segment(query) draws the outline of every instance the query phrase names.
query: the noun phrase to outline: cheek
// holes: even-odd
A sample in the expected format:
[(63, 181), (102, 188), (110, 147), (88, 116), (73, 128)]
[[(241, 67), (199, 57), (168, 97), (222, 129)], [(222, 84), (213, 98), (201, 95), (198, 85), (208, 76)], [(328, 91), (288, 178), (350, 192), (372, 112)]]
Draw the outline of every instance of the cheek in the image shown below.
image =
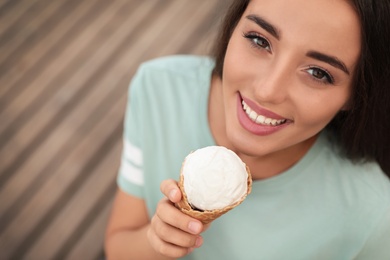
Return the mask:
[(240, 35), (233, 37), (232, 38), (228, 46), (224, 61), (223, 74), (223, 80), (228, 84), (234, 83), (235, 87), (245, 88), (251, 86), (255, 86), (259, 81), (267, 76), (272, 68), (271, 60), (269, 59), (268, 54), (261, 52), (253, 47)]
[(241, 62), (240, 61), (236, 61), (235, 63), (235, 55), (232, 54), (235, 52), (230, 49), (229, 47), (225, 57), (223, 71), (223, 81), (226, 82), (234, 81), (238, 74), (239, 68), (241, 67), (237, 64)]
[(246, 46), (239, 41), (242, 39), (238, 39), (237, 36), (233, 35), (229, 43), (226, 53), (224, 63), (223, 71), (224, 79), (228, 80), (228, 81), (232, 80), (236, 81), (241, 80), (246, 78), (249, 73), (251, 67), (251, 60), (247, 53)]
[(339, 97), (343, 97), (337, 99), (333, 98), (336, 96), (327, 94), (316, 99), (302, 98), (302, 97), (295, 103), (299, 105), (299, 109), (295, 119), (296, 123), (302, 126), (317, 126), (322, 127), (326, 126), (343, 107), (346, 102), (348, 96), (344, 92), (344, 94), (338, 93)]

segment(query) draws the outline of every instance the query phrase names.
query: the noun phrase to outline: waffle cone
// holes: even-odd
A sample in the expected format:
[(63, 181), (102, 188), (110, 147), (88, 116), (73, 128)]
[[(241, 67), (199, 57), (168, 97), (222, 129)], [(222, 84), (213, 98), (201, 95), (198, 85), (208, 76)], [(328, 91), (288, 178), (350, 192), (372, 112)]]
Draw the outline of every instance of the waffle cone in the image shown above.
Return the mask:
[(248, 174), (247, 183), (247, 193), (243, 196), (239, 200), (232, 204), (220, 209), (208, 210), (203, 211), (196, 209), (192, 208), (188, 201), (188, 199), (184, 187), (184, 176), (181, 171), (180, 178), (178, 184), (182, 194), (182, 198), (175, 206), (179, 209), (184, 213), (199, 220), (204, 224), (210, 223), (217, 218), (226, 213), (237, 206), (243, 202), (247, 195), (251, 192), (252, 184), (252, 180), (249, 168), (250, 167), (246, 166), (246, 170)]

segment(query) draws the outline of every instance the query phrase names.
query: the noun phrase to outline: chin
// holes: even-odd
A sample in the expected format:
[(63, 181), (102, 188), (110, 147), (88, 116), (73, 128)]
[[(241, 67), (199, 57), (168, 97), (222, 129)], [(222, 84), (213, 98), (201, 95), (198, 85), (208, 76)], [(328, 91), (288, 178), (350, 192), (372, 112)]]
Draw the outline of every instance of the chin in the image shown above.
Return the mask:
[(252, 138), (245, 137), (245, 134), (239, 133), (235, 131), (230, 131), (230, 134), (228, 131), (227, 134), (228, 141), (227, 143), (231, 146), (230, 150), (231, 149), (237, 153), (242, 154), (249, 156), (260, 156), (264, 153), (257, 142), (254, 142)]

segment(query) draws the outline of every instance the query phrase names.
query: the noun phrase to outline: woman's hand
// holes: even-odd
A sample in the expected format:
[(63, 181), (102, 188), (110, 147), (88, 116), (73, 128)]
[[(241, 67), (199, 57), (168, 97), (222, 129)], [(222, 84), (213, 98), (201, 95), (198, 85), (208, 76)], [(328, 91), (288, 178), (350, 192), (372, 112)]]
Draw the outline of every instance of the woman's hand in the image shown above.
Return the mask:
[(161, 183), (160, 189), (165, 196), (158, 204), (155, 215), (152, 218), (150, 227), (147, 233), (149, 241), (154, 249), (161, 254), (166, 256), (175, 258), (182, 257), (193, 251), (193, 249), (202, 246), (203, 240), (200, 234), (210, 225), (203, 225), (202, 222), (183, 213), (173, 205), (180, 201), (182, 195), (176, 181), (172, 180), (166, 180)]

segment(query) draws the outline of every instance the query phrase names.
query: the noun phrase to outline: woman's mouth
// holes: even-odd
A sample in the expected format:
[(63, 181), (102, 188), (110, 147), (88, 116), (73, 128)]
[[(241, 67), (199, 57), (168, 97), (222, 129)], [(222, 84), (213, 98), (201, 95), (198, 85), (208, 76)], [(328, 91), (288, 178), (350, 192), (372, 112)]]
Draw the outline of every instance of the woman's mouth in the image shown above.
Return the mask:
[(277, 126), (282, 124), (286, 122), (286, 119), (277, 119), (266, 117), (262, 115), (258, 115), (254, 110), (253, 111), (243, 99), (242, 101), (242, 105), (245, 112), (251, 120), (257, 124), (269, 126)]
[(273, 112), (258, 106), (252, 101), (243, 97), (238, 93), (237, 96), (237, 112), (238, 120), (241, 126), (246, 130), (254, 134), (263, 136), (272, 134), (277, 132), (283, 129), (292, 123), (292, 121), (281, 116)]

